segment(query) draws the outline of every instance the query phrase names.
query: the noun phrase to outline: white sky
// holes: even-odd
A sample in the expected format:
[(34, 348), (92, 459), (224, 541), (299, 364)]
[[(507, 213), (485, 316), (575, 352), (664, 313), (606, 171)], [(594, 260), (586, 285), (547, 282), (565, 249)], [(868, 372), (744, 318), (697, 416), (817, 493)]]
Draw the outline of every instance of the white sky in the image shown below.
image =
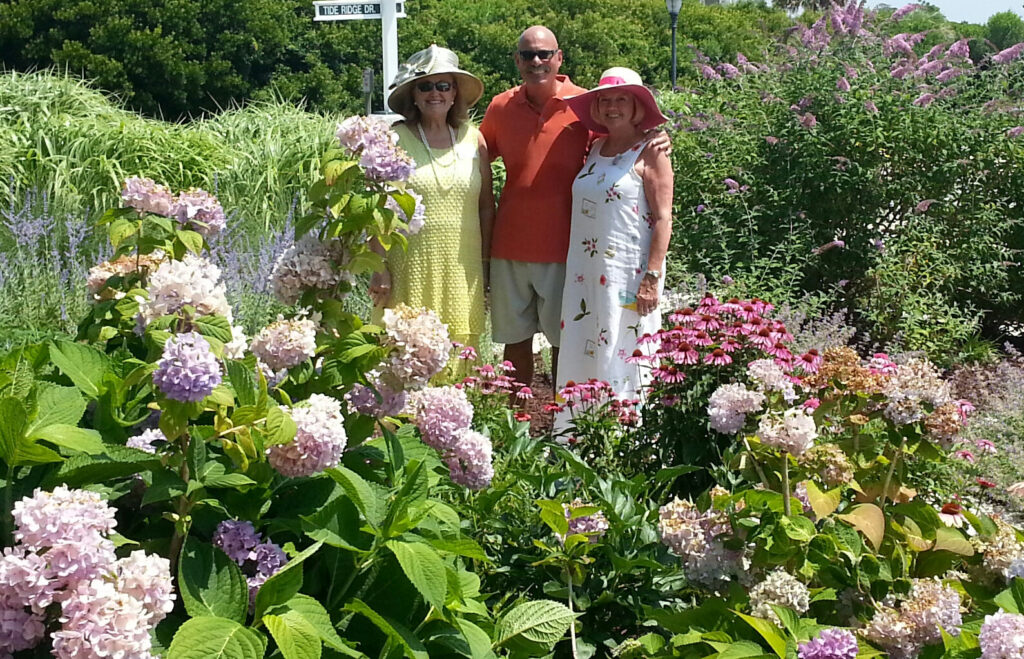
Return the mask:
[[(965, 21), (982, 24), (986, 23), (990, 16), (1001, 11), (1013, 11), (1024, 18), (1024, 0), (927, 0), (932, 4), (938, 7), (946, 18), (953, 21)], [(888, 0), (884, 4), (897, 8), (907, 4), (911, 4), (914, 0)], [(869, 0), (869, 5), (874, 6), (882, 3), (878, 0)]]

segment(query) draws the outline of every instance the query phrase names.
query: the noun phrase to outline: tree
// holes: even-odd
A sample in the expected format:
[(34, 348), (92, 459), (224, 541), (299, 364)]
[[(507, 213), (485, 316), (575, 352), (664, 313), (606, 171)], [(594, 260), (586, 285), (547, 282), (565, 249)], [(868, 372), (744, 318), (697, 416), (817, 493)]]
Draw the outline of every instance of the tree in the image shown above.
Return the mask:
[(993, 43), (998, 50), (1002, 50), (1020, 42), (1024, 41), (1024, 20), (1013, 11), (1005, 11), (997, 13), (990, 17), (986, 25), (986, 38)]

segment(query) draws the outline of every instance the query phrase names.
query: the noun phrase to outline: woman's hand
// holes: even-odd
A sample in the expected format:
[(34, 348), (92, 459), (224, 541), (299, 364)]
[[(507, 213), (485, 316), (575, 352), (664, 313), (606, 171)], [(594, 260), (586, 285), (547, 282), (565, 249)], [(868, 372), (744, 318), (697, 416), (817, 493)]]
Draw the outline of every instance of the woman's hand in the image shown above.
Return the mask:
[(637, 295), (636, 304), (638, 314), (644, 316), (650, 313), (656, 309), (659, 301), (658, 286), (658, 280), (650, 275), (645, 275), (641, 280)]
[(387, 305), (389, 301), (391, 292), (391, 275), (389, 271), (385, 270), (381, 272), (374, 272), (371, 276), (369, 290), (369, 294), (374, 305), (379, 307), (383, 307)]

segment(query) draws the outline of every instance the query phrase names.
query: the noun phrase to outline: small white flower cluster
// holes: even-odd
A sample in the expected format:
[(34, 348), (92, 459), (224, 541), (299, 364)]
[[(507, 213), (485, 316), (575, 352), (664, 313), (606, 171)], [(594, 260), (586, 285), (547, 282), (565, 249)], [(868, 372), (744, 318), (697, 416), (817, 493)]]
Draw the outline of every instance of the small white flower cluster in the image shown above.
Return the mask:
[(151, 629), (173, 609), (174, 594), (168, 559), (138, 551), (118, 560), (108, 536), (115, 527), (114, 510), (95, 493), (58, 486), (53, 492), (37, 491), (16, 503), (13, 510), (16, 546), (6, 548), (0, 558), (0, 657), (35, 647), (44, 638), (47, 609), (55, 603), (60, 603), (59, 629), (52, 634), (53, 655), (61, 659), (88, 657), (118, 657), (148, 659), (151, 655)]
[(941, 630), (953, 636), (959, 636), (962, 620), (960, 608), (961, 600), (957, 592), (937, 579), (913, 579), (909, 596), (901, 602), (899, 610), (888, 607), (880, 609), (864, 629), (864, 637), (883, 648), (895, 659), (911, 659), (919, 654), (923, 647), (941, 642)]
[(433, 311), (426, 309), (414, 309), (404, 304), (384, 310), (383, 319), (386, 331), (385, 345), (393, 348), (388, 364), (388, 371), (408, 386), (416, 387), (424, 385), (447, 364), (452, 347), (447, 328)]
[(758, 411), (764, 406), (765, 396), (762, 392), (749, 390), (741, 383), (729, 383), (721, 386), (710, 396), (708, 410), (711, 428), (716, 431), (725, 434), (733, 434), (739, 432), (745, 424), (747, 414)]
[(789, 608), (800, 614), (805, 613), (810, 605), (810, 592), (806, 585), (782, 569), (777, 569), (769, 573), (765, 579), (753, 587), (750, 592), (751, 615), (762, 618), (769, 619), (777, 625), (782, 624), (771, 605)]
[(933, 410), (951, 401), (948, 383), (942, 380), (936, 367), (927, 360), (914, 358), (897, 367), (896, 372), (885, 381), (884, 392), (888, 399), (885, 410), (885, 415), (896, 424), (903, 425), (919, 421), (925, 417), (929, 411), (924, 408), (922, 404), (927, 404)]
[(320, 394), (312, 394), (304, 406), (291, 408), (289, 413), (297, 427), (296, 437), (290, 443), (271, 446), (267, 451), (269, 463), (281, 474), (288, 477), (309, 476), (337, 466), (348, 442), (339, 400)]
[(251, 350), (270, 381), (279, 382), (289, 369), (313, 357), (316, 351), (316, 335), (318, 327), (316, 320), (312, 317), (298, 317), (286, 320), (280, 314), (276, 321), (259, 331), (252, 339)]
[(139, 314), (137, 330), (141, 333), (142, 329), (156, 318), (177, 312), (187, 305), (193, 307), (197, 316), (220, 315), (231, 321), (231, 311), (226, 296), (226, 288), (220, 280), (221, 270), (205, 258), (189, 253), (181, 260), (166, 260), (150, 276), (147, 289), (148, 298), (139, 298)]
[(695, 504), (685, 500), (675, 499), (659, 509), (659, 532), (662, 542), (682, 559), (684, 572), (689, 580), (707, 587), (716, 587), (742, 570), (742, 555), (738, 552), (726, 549), (722, 545), (719, 537), (730, 532), (731, 526), (725, 514), (712, 508), (704, 512), (700, 511)]
[(818, 434), (814, 420), (809, 411), (803, 408), (790, 408), (784, 412), (781, 418), (776, 415), (770, 414), (764, 415), (760, 421), (757, 433), (763, 443), (774, 448), (787, 452), (794, 456), (798, 457), (814, 445), (814, 441)]
[(354, 282), (354, 277), (344, 267), (348, 260), (347, 253), (340, 240), (334, 239), (324, 242), (319, 240), (315, 234), (308, 234), (287, 248), (276, 261), (271, 277), (274, 294), (283, 303), (289, 305), (296, 304), (305, 290), (332, 291), (342, 281)]
[(979, 551), (983, 557), (981, 569), (990, 580), (1009, 583), (1015, 575), (1014, 565), (1024, 562), (1024, 543), (1018, 540), (1015, 528), (996, 518), (997, 531), (987, 540), (976, 539)]
[(125, 444), (127, 447), (134, 448), (153, 454), (157, 453), (157, 446), (154, 445), (155, 442), (166, 442), (167, 440), (163, 432), (157, 428), (151, 428), (143, 431), (143, 432), (128, 439)]
[(747, 369), (747, 374), (755, 384), (758, 391), (776, 391), (781, 393), (786, 401), (792, 403), (797, 397), (793, 383), (782, 368), (773, 359), (760, 359), (749, 363)]

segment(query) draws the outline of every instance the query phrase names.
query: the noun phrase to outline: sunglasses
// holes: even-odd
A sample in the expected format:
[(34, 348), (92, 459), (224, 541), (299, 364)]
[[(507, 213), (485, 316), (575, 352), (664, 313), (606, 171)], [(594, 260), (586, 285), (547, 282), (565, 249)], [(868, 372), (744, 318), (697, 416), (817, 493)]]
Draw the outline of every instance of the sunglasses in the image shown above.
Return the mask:
[(521, 59), (528, 62), (533, 60), (535, 57), (538, 58), (542, 61), (549, 61), (559, 50), (519, 50), (518, 53)]
[(422, 81), (416, 84), (416, 88), (420, 91), (426, 93), (436, 90), (440, 92), (447, 92), (453, 89), (454, 87), (453, 83), (446, 81)]

